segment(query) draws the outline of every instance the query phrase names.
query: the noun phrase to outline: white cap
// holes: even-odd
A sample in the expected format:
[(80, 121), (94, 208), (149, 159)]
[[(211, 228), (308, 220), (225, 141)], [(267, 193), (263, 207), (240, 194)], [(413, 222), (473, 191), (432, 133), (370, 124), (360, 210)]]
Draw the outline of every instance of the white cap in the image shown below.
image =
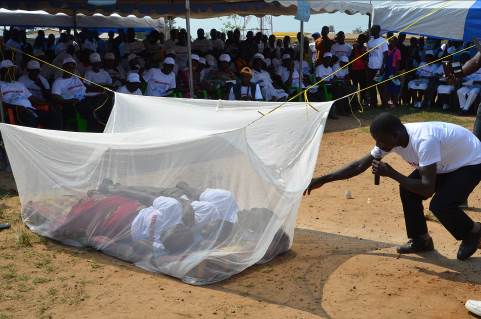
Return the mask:
[(138, 73), (129, 73), (127, 77), (127, 82), (134, 83), (140, 83), (141, 81), (140, 82), (140, 77)]
[(68, 63), (72, 63), (76, 64), (76, 61), (70, 56), (66, 56), (68, 57), (65, 57), (63, 61), (63, 65), (67, 64)]
[(325, 52), (323, 55), (323, 57), (332, 57), (332, 53), (330, 52)]
[(291, 59), (291, 58), (290, 54), (286, 53), (282, 55), (282, 60)]
[(427, 50), (426, 52), (425, 50), (425, 55), (430, 55), (434, 56), (434, 54), (433, 50)]
[(346, 56), (342, 56), (339, 58), (340, 62), (347, 63), (349, 62), (349, 58)]
[(101, 58), (99, 54), (95, 52), (90, 54), (89, 59), (90, 63), (97, 63), (101, 62)]
[(11, 60), (7, 59), (5, 60), (3, 60), (0, 64), (0, 69), (14, 67), (16, 67)]
[(198, 63), (200, 58), (199, 55), (195, 54), (192, 54), (191, 59), (197, 61)]
[(219, 57), (219, 61), (222, 62), (227, 62), (227, 63), (231, 62), (231, 57), (227, 54), (221, 54)]
[(30, 60), (27, 64), (27, 69), (30, 70), (39, 70), (40, 68), (40, 63), (38, 61), (34, 60)]
[(175, 65), (175, 60), (171, 57), (166, 57), (163, 62), (163, 64), (166, 64)]
[(104, 59), (107, 60), (115, 60), (115, 56), (114, 53), (110, 52), (109, 52), (105, 54)]
[(199, 63), (204, 64), (205, 66), (206, 62), (206, 59), (204, 57), (200, 57), (199, 59)]
[(259, 59), (263, 60), (265, 59), (264, 55), (260, 53), (256, 53), (253, 57), (253, 59)]
[(128, 55), (127, 60), (129, 62), (134, 59), (137, 58), (137, 55), (133, 53), (132, 53)]

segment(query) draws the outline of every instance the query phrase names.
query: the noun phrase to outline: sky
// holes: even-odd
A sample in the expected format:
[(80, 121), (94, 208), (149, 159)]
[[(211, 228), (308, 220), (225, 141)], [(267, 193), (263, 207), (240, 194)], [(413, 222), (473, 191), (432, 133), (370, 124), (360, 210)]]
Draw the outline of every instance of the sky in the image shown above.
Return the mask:
[[(368, 25), (368, 16), (359, 14), (349, 15), (337, 12), (339, 13), (325, 14), (319, 14), (311, 15), (309, 22), (304, 23), (304, 30), (309, 33), (320, 32), (323, 25), (332, 25), (335, 27), (335, 31), (341, 31), (350, 32), (356, 28), (361, 27), (365, 30)], [(225, 23), (233, 20), (228, 17), (220, 17), (222, 18), (202, 19), (191, 19), (191, 33), (192, 37), (196, 38), (196, 30), (199, 28), (203, 28), (207, 34), (210, 29), (214, 28), (218, 30), (222, 29)], [(300, 22), (292, 16), (281, 16), (277, 17), (273, 17), (273, 32), (298, 32), (300, 29)], [(246, 29), (259, 28), (259, 18), (250, 15)], [(185, 19), (176, 18), (175, 21), (175, 27), (185, 27)], [(242, 17), (238, 20), (241, 25), (243, 22)]]

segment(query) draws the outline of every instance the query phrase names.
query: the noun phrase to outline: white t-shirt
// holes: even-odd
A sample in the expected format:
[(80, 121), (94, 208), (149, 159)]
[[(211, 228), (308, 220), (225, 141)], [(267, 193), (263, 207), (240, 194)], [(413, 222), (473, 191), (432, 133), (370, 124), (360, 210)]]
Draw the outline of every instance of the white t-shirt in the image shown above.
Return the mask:
[(343, 44), (336, 43), (332, 45), (331, 49), (331, 53), (335, 56), (339, 58), (342, 56), (350, 57), (352, 50), (352, 46), (348, 44), (345, 43)]
[[(289, 77), (290, 71), (286, 68), (287, 67), (280, 65), (277, 71), (277, 73), (281, 78), (282, 82), (286, 84), (287, 81)], [(299, 88), (299, 74), (295, 68), (292, 75), (292, 81), (290, 84), (292, 88)]]
[[(310, 74), (311, 73), (310, 66), (307, 61), (303, 60), (302, 68), (303, 74), (304, 75)], [(295, 60), (297, 61), (294, 61), (294, 68), (297, 70), (299, 70), (299, 61)]]
[[(27, 89), (31, 92), (34, 97), (41, 99), (46, 99), (43, 95), (43, 90), (27, 75), (29, 74), (24, 74), (17, 80), (20, 82), (24, 84)], [(39, 80), (42, 84), (43, 86), (46, 90), (50, 90), (50, 85), (46, 79), (41, 75), (39, 75)]]
[(383, 64), (384, 55), (385, 54), (383, 53), (388, 51), (388, 46), (384, 38), (380, 37), (376, 39), (372, 38), (370, 39), (367, 45), (369, 51), (370, 50), (375, 47), (377, 48), (373, 50), (369, 53), (369, 57), (368, 68), (377, 70), (381, 68)]
[(137, 89), (133, 92), (129, 91), (125, 84), (124, 86), (121, 86), (117, 91), (118, 93), (122, 93), (134, 95), (143, 95), (140, 89), (139, 88)]
[(168, 91), (176, 88), (176, 80), (175, 73), (171, 72), (170, 74), (166, 74), (162, 72), (159, 68), (153, 68), (145, 72), (143, 76), (145, 81), (148, 83), (147, 88), (146, 95), (151, 96), (164, 96)]
[(333, 67), (333, 72), (337, 71), (333, 76), (339, 79), (343, 79), (347, 76), (349, 75), (349, 69), (348, 67), (342, 68), (341, 67), (339, 63), (336, 63)]
[(317, 66), (315, 72), (316, 78), (320, 78), (325, 80), (323, 81), (329, 81), (333, 79), (333, 77), (332, 75), (326, 78), (325, 77), (333, 73), (333, 69), (329, 66), (330, 67), (326, 67), (322, 64), (321, 64)]
[[(100, 69), (98, 73), (93, 70), (88, 70), (85, 74), (85, 78), (90, 81), (99, 84), (104, 84), (111, 85), (112, 83), (112, 79), (108, 72), (103, 69)], [(91, 84), (89, 83), (87, 82), (87, 84)]]
[[(429, 78), (433, 77), (438, 74), (439, 74), (439, 66), (435, 64), (430, 64), (417, 70), (417, 75), (420, 77), (425, 77)], [(425, 62), (421, 62), (419, 66), (421, 67), (422, 66), (428, 64)]]
[(28, 108), (33, 108), (28, 98), (33, 94), (27, 89), (23, 83), (16, 81), (10, 82), (6, 82), (0, 81), (0, 99), (4, 102), (10, 104), (21, 106)]
[[(241, 86), (240, 90), (241, 98), (245, 97), (249, 97), (250, 98), (252, 96), (251, 91), (251, 86)], [(263, 98), (259, 84), (256, 84), (255, 96), (255, 100), (263, 100)], [(236, 100), (236, 98), (234, 93), (234, 89), (232, 86), (229, 93), (229, 100)]]
[(85, 98), (86, 87), (84, 85), (77, 77), (73, 76), (67, 79), (62, 77), (56, 79), (52, 86), (52, 93), (60, 96), (64, 99), (77, 99), (81, 100)]
[[(394, 147), (391, 151), (399, 155), (413, 167), (418, 168), (428, 166), (437, 162), (437, 173), (440, 174), (452, 172), (462, 167), (479, 164), (481, 163), (481, 143), (475, 135), (465, 128), (454, 124), (441, 122), (422, 122), (405, 124), (409, 137), (409, 143), (406, 148), (400, 147)], [(376, 146), (371, 152), (371, 155), (376, 158), (381, 158), (388, 154)]]

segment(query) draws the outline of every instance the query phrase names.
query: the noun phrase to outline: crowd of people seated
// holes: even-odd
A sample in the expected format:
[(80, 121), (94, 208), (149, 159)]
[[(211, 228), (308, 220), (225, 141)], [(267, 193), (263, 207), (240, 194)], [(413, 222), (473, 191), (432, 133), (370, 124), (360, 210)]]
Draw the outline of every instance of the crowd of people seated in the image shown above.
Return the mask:
[[(464, 114), (473, 110), (480, 92), (481, 76), (479, 72), (466, 78), (464, 82), (456, 85), (445, 80), (443, 63), (435, 63), (382, 84), (377, 84), (414, 68), (441, 58), (447, 61), (465, 63), (474, 52), (466, 51), (461, 54), (450, 55), (470, 44), (466, 43), (412, 36), (408, 42), (405, 34), (381, 36), (381, 27), (373, 26), (369, 33), (360, 34), (353, 45), (346, 43), (345, 33), (341, 31), (333, 37), (325, 25), (320, 34), (316, 32), (305, 38), (303, 50), (287, 36), (282, 39), (249, 31), (243, 40), (239, 29), (225, 33), (212, 29), (207, 38), (203, 29), (197, 30), (197, 37), (192, 43), (192, 67), (194, 95), (190, 97), (187, 34), (186, 29), (172, 29), (167, 40), (162, 32), (152, 31), (142, 40), (137, 39), (133, 29), (119, 29), (117, 33), (109, 32), (108, 39), (101, 39), (96, 31), (84, 30), (78, 33), (65, 29), (58, 38), (51, 34), (47, 36), (41, 29), (34, 41), (27, 41), (25, 30), (13, 27), (4, 31), (0, 47), (3, 58), (0, 67), (0, 97), (7, 111), (7, 120), (16, 124), (53, 129), (80, 130), (99, 132), (107, 120), (113, 103), (113, 92), (150, 96), (262, 101), (285, 101), (309, 86), (309, 99), (313, 101), (337, 100), (329, 116), (345, 115), (364, 107), (377, 107), (379, 99), (383, 106), (390, 108), (405, 104), (418, 108), (437, 106), (445, 110), (458, 110)], [(351, 93), (370, 87), (354, 97), (343, 98)], [(299, 54), (303, 54), (303, 65), (299, 67)]]

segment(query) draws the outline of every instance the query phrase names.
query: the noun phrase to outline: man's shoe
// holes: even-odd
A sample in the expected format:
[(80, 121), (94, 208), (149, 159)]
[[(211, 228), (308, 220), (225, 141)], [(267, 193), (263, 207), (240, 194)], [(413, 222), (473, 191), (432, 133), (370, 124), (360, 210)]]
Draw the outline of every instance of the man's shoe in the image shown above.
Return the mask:
[(10, 224), (6, 223), (0, 223), (0, 231), (3, 230), (8, 229), (10, 228)]
[(426, 252), (434, 250), (434, 245), (431, 237), (427, 238), (429, 239), (419, 239), (421, 238), (413, 239), (409, 239), (407, 243), (401, 246), (397, 247), (397, 252), (400, 254), (410, 254), (415, 253)]
[(472, 313), (478, 316), (481, 316), (481, 301), (473, 300), (468, 300), (465, 305), (466, 309)]
[(470, 232), (468, 236), (464, 239), (463, 239), (461, 243), (457, 254), (457, 258), (460, 260), (465, 260), (473, 255), (479, 247), (481, 242), (481, 226), (480, 228), (476, 233)]

